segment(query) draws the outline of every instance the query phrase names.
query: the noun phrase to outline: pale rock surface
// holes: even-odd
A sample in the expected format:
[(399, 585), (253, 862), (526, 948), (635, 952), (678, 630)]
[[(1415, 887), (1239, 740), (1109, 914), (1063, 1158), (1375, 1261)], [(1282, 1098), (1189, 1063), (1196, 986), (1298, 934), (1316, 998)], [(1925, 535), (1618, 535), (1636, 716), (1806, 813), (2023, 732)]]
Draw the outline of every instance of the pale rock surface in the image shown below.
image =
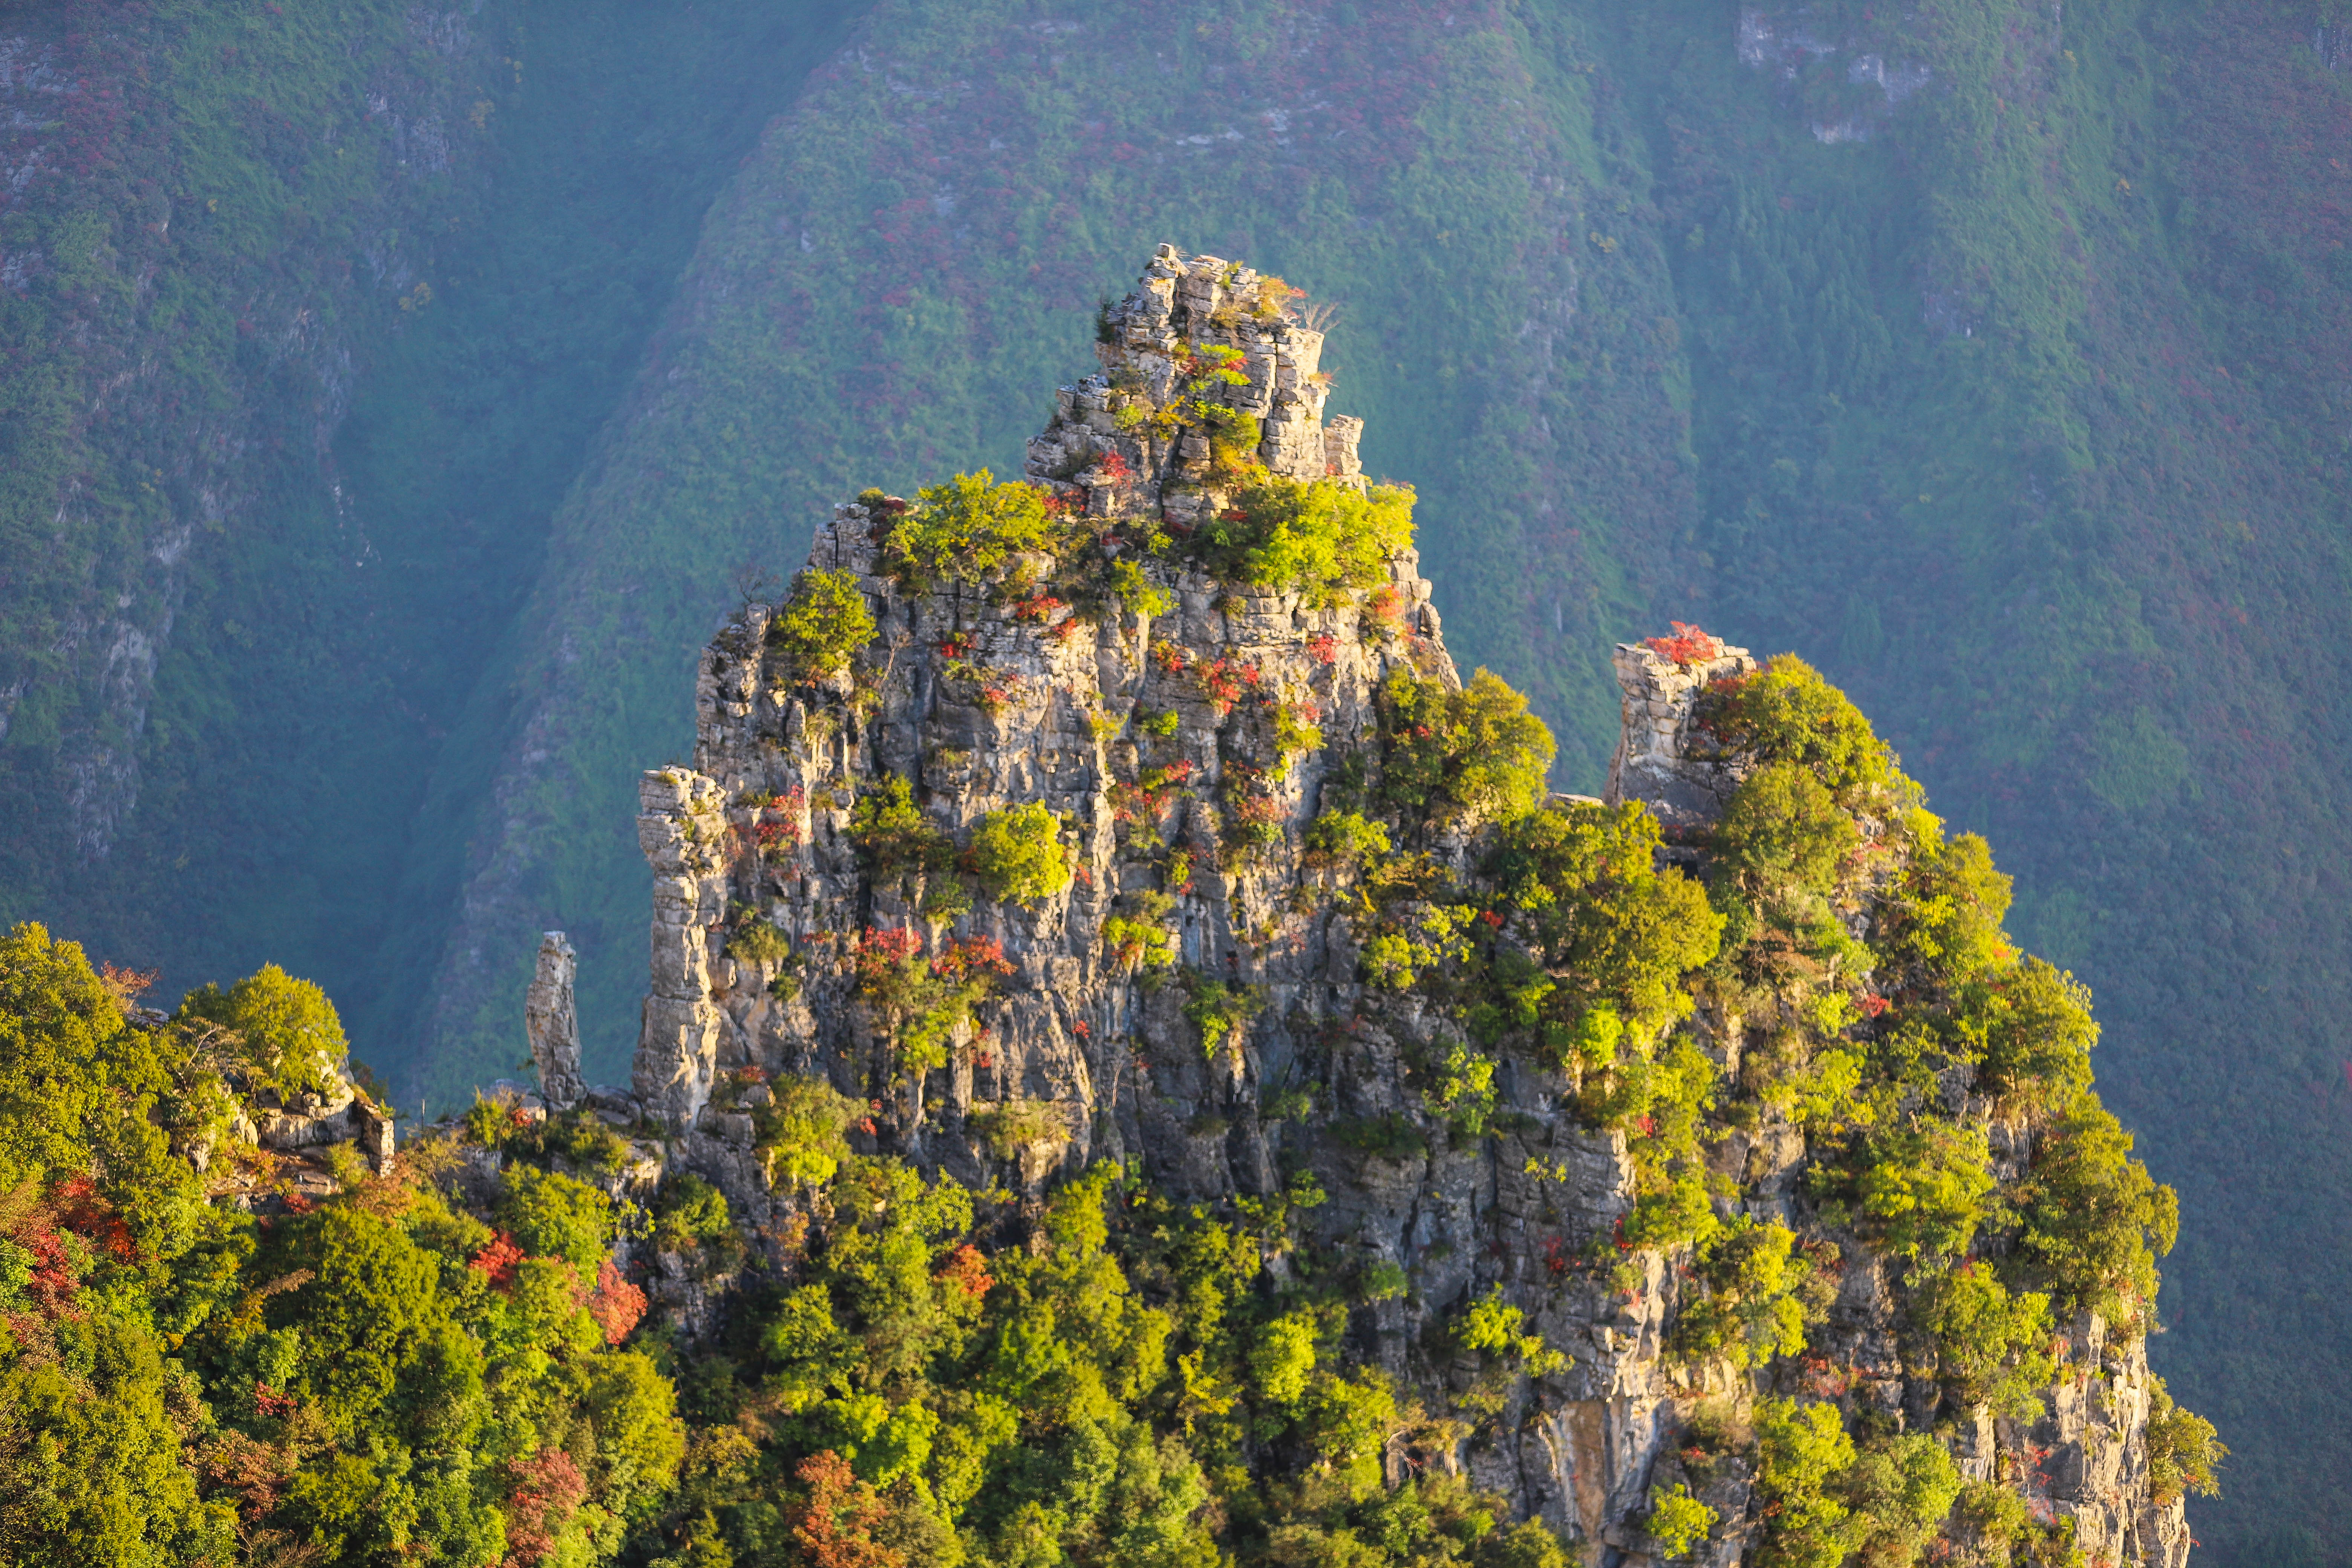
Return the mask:
[(588, 1091), (582, 1070), (575, 1002), (576, 954), (563, 931), (550, 931), (543, 934), (535, 975), (526, 995), (526, 1026), (531, 1055), (536, 1065), (545, 1102), (551, 1110), (567, 1110), (585, 1098)]

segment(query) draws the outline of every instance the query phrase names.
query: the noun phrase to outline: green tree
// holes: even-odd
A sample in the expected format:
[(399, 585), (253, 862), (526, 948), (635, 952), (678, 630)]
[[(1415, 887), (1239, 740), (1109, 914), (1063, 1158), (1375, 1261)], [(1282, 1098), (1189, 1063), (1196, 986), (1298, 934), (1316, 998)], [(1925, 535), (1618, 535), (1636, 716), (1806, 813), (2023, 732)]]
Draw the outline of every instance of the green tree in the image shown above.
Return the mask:
[(1475, 820), (1506, 821), (1535, 809), (1545, 797), (1546, 777), (1557, 749), (1548, 728), (1527, 710), (1527, 699), (1483, 668), (1457, 692), (1402, 668), (1391, 671), (1381, 686), (1380, 702), (1383, 748), (1381, 790), (1390, 802), (1420, 812), (1442, 812)]
[(0, 1561), (83, 1568), (159, 1568), (201, 1560), (229, 1562), (236, 1552), (234, 1511), (222, 1501), (199, 1501), (195, 1476), (182, 1458), (184, 1431), (169, 1409), (173, 1384), (152, 1334), (102, 1315), (53, 1325), (56, 1355), (29, 1360), (9, 1334), (0, 1336)]
[(882, 543), (885, 558), (903, 579), (919, 588), (944, 580), (979, 578), (1017, 553), (1050, 550), (1055, 533), (1039, 489), (1023, 482), (995, 483), (992, 471), (983, 469), (920, 489), (914, 507), (891, 521)]
[(342, 1069), (349, 1054), (348, 1042), (334, 1006), (316, 984), (291, 976), (274, 963), (234, 984), (225, 994), (210, 984), (189, 994), (179, 1011), (179, 1022), (212, 1024), (226, 1031), (230, 1052), (256, 1086), (285, 1097), (309, 1092), (332, 1097), (342, 1089)]
[(826, 680), (848, 668), (852, 657), (875, 637), (876, 624), (865, 595), (851, 573), (812, 568), (796, 574), (791, 595), (769, 626), (767, 645), (788, 678), (802, 685)]
[(992, 899), (1036, 906), (1067, 889), (1074, 878), (1074, 853), (1062, 840), (1062, 822), (1042, 803), (1029, 802), (984, 815), (974, 827), (969, 852), (969, 863)]

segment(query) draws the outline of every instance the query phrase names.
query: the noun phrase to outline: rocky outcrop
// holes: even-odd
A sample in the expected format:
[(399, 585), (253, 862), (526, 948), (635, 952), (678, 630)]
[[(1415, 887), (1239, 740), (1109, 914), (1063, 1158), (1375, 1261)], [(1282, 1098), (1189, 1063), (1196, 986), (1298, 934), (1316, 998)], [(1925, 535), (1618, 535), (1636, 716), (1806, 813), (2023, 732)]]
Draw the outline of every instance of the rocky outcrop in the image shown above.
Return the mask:
[(526, 1028), (544, 1100), (551, 1110), (567, 1110), (589, 1093), (582, 1070), (575, 1002), (576, 954), (563, 931), (549, 931), (543, 935), (533, 982), (526, 994)]
[(394, 1152), (394, 1121), (390, 1110), (378, 1107), (345, 1078), (331, 1095), (307, 1093), (297, 1097), (291, 1105), (256, 1104), (248, 1114), (241, 1113), (232, 1134), (239, 1141), (278, 1152), (297, 1152), (344, 1142), (355, 1143), (372, 1169), (381, 1175), (389, 1166)]
[[(804, 686), (772, 647), (780, 607), (749, 604), (706, 650), (698, 676), (694, 764), (645, 774), (638, 832), (656, 882), (650, 979), (634, 1081), (640, 1110), (670, 1129), (670, 1159), (721, 1184), (751, 1236), (778, 1233), (798, 1200), (770, 1184), (760, 1142), (769, 1078), (814, 1074), (874, 1110), (854, 1141), (961, 1180), (1036, 1195), (1053, 1175), (1113, 1159), (1178, 1200), (1209, 1203), (1320, 1190), (1298, 1223), (1327, 1266), (1404, 1285), (1356, 1296), (1349, 1342), (1440, 1410), (1476, 1391), (1492, 1414), (1444, 1458), (1580, 1544), (1591, 1564), (1661, 1562), (1642, 1527), (1653, 1486), (1687, 1484), (1724, 1517), (1702, 1561), (1739, 1563), (1760, 1519), (1745, 1459), (1696, 1469), (1672, 1441), (1703, 1402), (1769, 1387), (1841, 1397), (1897, 1429), (1937, 1407), (1937, 1384), (1897, 1353), (1902, 1327), (1891, 1285), (1855, 1237), (1821, 1235), (1849, 1258), (1807, 1361), (1759, 1383), (1669, 1360), (1665, 1338), (1691, 1277), (1685, 1256), (1628, 1247), (1637, 1172), (1623, 1133), (1592, 1127), (1565, 1071), (1507, 1053), (1495, 1063), (1496, 1117), (1481, 1134), (1457, 1137), (1425, 1092), (1431, 1065), (1469, 1042), (1463, 1018), (1423, 992), (1369, 985), (1341, 868), (1307, 849), (1309, 822), (1355, 795), (1382, 744), (1382, 684), (1401, 673), (1461, 690), (1414, 553), (1394, 552), (1381, 582), (1321, 595), (1256, 587), (1125, 542), (1164, 530), (1179, 539), (1229, 513), (1232, 471), (1194, 426), (1161, 417), (1208, 348), (1229, 350), (1223, 405), (1255, 421), (1255, 459), (1277, 475), (1361, 484), (1356, 421), (1324, 421), (1318, 337), (1267, 305), (1247, 268), (1162, 247), (1134, 294), (1105, 312), (1100, 373), (1059, 391), (1051, 425), (1028, 447), (1028, 475), (1091, 530), (1132, 590), (1076, 605), (1049, 590), (1055, 561), (1017, 555), (969, 580), (920, 587), (893, 569), (883, 544), (908, 503), (873, 492), (835, 510), (809, 565), (852, 579), (875, 627), (852, 669)], [(2042, 1518), (2070, 1517), (2086, 1550), (2177, 1566), (2187, 1545), (2179, 1509), (2147, 1506), (2145, 1356), (2081, 1324), (2046, 1418), (2025, 1426), (1981, 1415), (1955, 1448), (1970, 1475), (2021, 1487)], [(1640, 803), (1685, 840), (1715, 818), (1738, 779), (1694, 727), (1696, 694), (1757, 661), (1692, 629), (1616, 651), (1625, 719), (1607, 801)], [(895, 942), (909, 952), (1002, 953), (1003, 978), (928, 1065), (907, 1068), (858, 960)], [(1040, 805), (1054, 815), (1074, 876), (1030, 901), (968, 901), (953, 852), (997, 813)], [(1718, 1210), (1804, 1224), (1802, 1136), (1776, 1112), (1721, 1140)], [(1497, 1388), (1440, 1326), (1494, 1291), (1522, 1309), (1566, 1367)], [(1479, 885), (1486, 850), (1473, 820), (1430, 820), (1409, 847), (1465, 888)], [(1757, 1021), (1698, 1012), (1688, 1026), (1702, 1049), (1730, 1074)], [(875, 805), (903, 780), (902, 853), (879, 849)], [(1252, 997), (1227, 1031), (1203, 1023), (1203, 998)], [(1136, 929), (1160, 932), (1175, 963), (1143, 973)], [(700, 1323), (711, 1302), (679, 1278), (668, 1291)]]
[(1638, 800), (1672, 830), (1686, 830), (1714, 820), (1739, 780), (1738, 773), (1696, 743), (1691, 729), (1697, 695), (1713, 681), (1754, 671), (1758, 663), (1748, 652), (1699, 634), (1653, 644), (1620, 644), (1612, 652), (1612, 664), (1622, 696), (1621, 736), (1610, 766), (1604, 798), (1611, 805)]

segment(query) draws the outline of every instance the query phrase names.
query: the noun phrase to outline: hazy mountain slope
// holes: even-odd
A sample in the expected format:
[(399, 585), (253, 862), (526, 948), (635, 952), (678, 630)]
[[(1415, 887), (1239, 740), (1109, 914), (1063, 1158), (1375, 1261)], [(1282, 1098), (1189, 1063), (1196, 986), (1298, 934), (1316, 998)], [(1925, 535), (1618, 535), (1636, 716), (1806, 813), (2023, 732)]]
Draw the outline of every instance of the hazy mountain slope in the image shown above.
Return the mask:
[(630, 810), (635, 771), (685, 743), (679, 715), (727, 566), (785, 567), (835, 500), (868, 483), (902, 486), (959, 466), (1013, 469), (1041, 410), (1003, 388), (1050, 385), (1086, 354), (1096, 299), (1160, 237), (1242, 250), (1339, 304), (1336, 406), (1375, 417), (1368, 464), (1421, 483), (1435, 573), (1456, 583), (1468, 655), (1535, 673), (1548, 712), (1565, 717), (1569, 772), (1597, 781), (1616, 715), (1592, 658), (1559, 657), (1631, 630), (1691, 518), (1693, 499), (1657, 245), (1631, 218), (1642, 198), (1615, 104), (1595, 87), (1573, 45), (1498, 11), (1271, 9), (1176, 26), (1152, 9), (1107, 14), (908, 4), (878, 12), (764, 142), (714, 217), (630, 410), (560, 521), (520, 689), (528, 693), (439, 980), (425, 1082), (459, 1093), (505, 1058), (538, 930), (561, 924), (581, 947), (583, 1016), (595, 1065), (614, 1073), (634, 1037), (645, 897)]
[[(136, 29), (42, 37), (28, 12), (15, 98), (38, 101), (48, 85), (24, 59), (85, 73), (56, 132), (17, 124), (12, 160), (43, 170), (89, 140), (71, 116), (119, 89), (127, 106), (69, 179), (38, 174), (6, 213), (14, 289), (0, 298), (21, 355), (6, 373), (17, 409), (54, 392), (62, 413), (7, 466), (10, 683), (28, 675), (0, 762), (15, 827), (0, 852), (0, 902), (88, 933), (101, 950), (164, 971), (167, 990), (244, 971), (263, 952), (336, 986), (373, 1056), (389, 1056), (428, 973), (486, 756), (503, 716), (494, 679), (511, 619), (537, 574), (546, 523), (634, 367), (715, 192), (764, 119), (790, 97), (824, 24), (805, 7), (702, 4), (647, 29), (615, 5), (486, 5), (449, 13), (374, 5), (152, 7)], [(107, 237), (80, 277), (58, 270), (57, 233), (94, 226)], [(62, 551), (20, 520), (62, 500)]]
[(482, 39), (457, 16), (370, 4), (203, 5), (11, 5), (0, 11), (0, 159), (6, 166), (0, 225), (0, 773), (11, 828), (0, 844), (0, 900), (15, 910), (46, 910), (121, 948), (200, 952), (205, 893), (248, 898), (271, 854), (268, 766), (236, 756), (246, 787), (188, 789), (228, 760), (227, 735), (281, 732), (310, 704), (287, 699), (334, 666), (331, 605), (353, 592), (370, 552), (362, 524), (338, 505), (329, 447), (365, 352), (430, 303), (426, 273), (485, 158)]

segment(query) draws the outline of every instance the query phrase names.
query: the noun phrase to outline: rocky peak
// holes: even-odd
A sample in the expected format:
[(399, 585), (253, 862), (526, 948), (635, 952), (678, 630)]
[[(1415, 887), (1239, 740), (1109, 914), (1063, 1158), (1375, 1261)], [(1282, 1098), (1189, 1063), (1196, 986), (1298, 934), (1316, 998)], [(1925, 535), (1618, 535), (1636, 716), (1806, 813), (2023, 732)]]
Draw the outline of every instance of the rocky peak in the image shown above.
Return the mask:
[[(1872, 971), (1904, 942), (1909, 856), (1942, 854), (1932, 826), (1898, 847), (1883, 806), (1907, 789), (1860, 725), (1862, 764), (1811, 784), (1812, 884), (1788, 882), (1789, 855), (1756, 860), (1755, 944), (1739, 964), (1709, 969), (1725, 921), (1691, 879), (1749, 769), (1698, 704), (1777, 678), (1695, 627), (1615, 650), (1624, 722), (1604, 802), (1543, 796), (1550, 742), (1501, 682), (1458, 679), (1409, 537), (1410, 492), (1366, 483), (1355, 456), (1360, 422), (1325, 417), (1320, 335), (1292, 317), (1290, 290), (1235, 263), (1160, 248), (1134, 292), (1102, 315), (1098, 373), (1064, 389), (1015, 485), (967, 476), (908, 500), (870, 491), (835, 509), (784, 602), (745, 605), (702, 655), (693, 764), (644, 774), (638, 831), (655, 879), (650, 981), (634, 1078), (635, 1110), (666, 1131), (667, 1162), (716, 1183), (776, 1271), (813, 1219), (779, 1093), (821, 1084), (854, 1147), (1036, 1207), (1052, 1181), (1108, 1159), (1173, 1202), (1284, 1216), (1264, 1262), (1273, 1289), (1304, 1268), (1345, 1289), (1348, 1352), (1444, 1417), (1434, 1459), (1577, 1542), (1589, 1563), (1659, 1563), (1658, 1488), (1715, 1521), (1695, 1560), (1727, 1568), (1758, 1547), (1780, 1506), (1740, 1426), (1758, 1399), (1827, 1401), (1868, 1436), (1935, 1430), (1955, 1479), (2023, 1489), (2034, 1531), (2067, 1530), (2084, 1551), (2179, 1566), (2189, 1545), (2177, 1498), (2158, 1501), (2147, 1478), (2151, 1385), (2141, 1344), (2082, 1310), (2052, 1349), (2066, 1370), (2031, 1421), (1969, 1395), (1918, 1328), (1927, 1298), (1852, 1207), (1808, 1195), (1822, 1128), (1849, 1161), (1855, 1117), (1940, 1115), (1937, 1148), (1985, 1147), (1984, 1182), (2019, 1184), (2033, 1142), (1956, 1062), (1942, 1099), (1897, 1086), (1839, 1122), (1802, 1110), (1801, 1093), (1856, 1093), (1887, 1009), (1948, 1005), (1948, 970)], [(561, 1073), (567, 954), (551, 945), (534, 997), (534, 1045)], [(1779, 1248), (1773, 1293), (1727, 1269), (1755, 1237)], [(1472, 1307), (1511, 1324), (1497, 1362), (1464, 1335)], [(1703, 1322), (1734, 1323), (1754, 1359), (1706, 1351)]]

